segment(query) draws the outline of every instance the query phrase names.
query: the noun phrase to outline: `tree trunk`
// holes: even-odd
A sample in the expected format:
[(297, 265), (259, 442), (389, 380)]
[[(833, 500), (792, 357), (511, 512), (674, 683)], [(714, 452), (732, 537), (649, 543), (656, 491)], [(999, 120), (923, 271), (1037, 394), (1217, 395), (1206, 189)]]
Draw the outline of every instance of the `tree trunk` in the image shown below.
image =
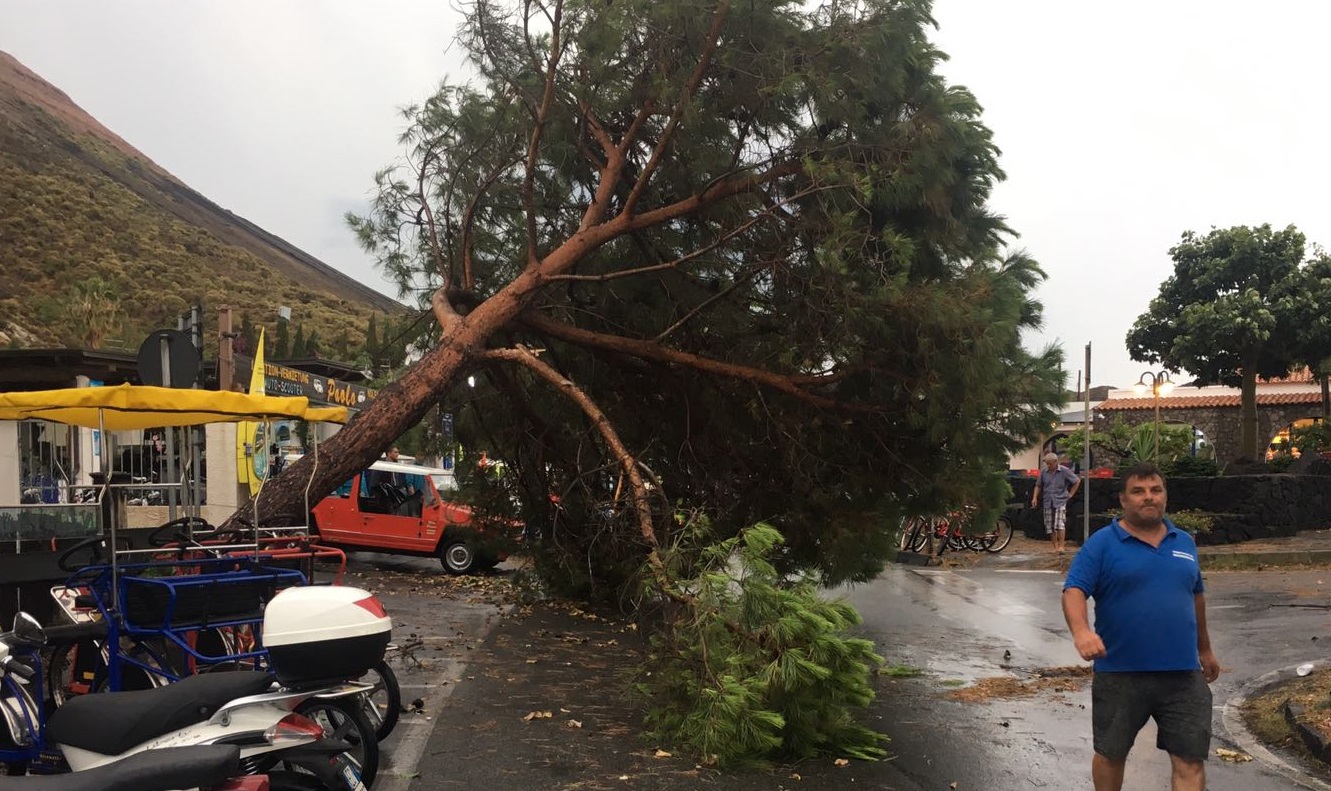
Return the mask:
[(1324, 420), (1331, 418), (1331, 376), (1324, 372), (1319, 372), (1319, 377), (1321, 388), (1321, 396), (1322, 416)]
[(1257, 430), (1256, 387), (1257, 370), (1255, 355), (1250, 355), (1243, 366), (1241, 385), (1241, 420), (1240, 453), (1241, 458), (1251, 461), (1259, 460)]
[(232, 528), (237, 514), (254, 516), (304, 515), (306, 510), (361, 470), (373, 463), (398, 437), (421, 420), (495, 330), (518, 314), (522, 307), (522, 298), (535, 284), (535, 272), (518, 277), (500, 293), (482, 303), (471, 314), (452, 323), (440, 343), (379, 393), (372, 403), (319, 448), (317, 454), (308, 454), (266, 484), (256, 499), (241, 506), (224, 524)]

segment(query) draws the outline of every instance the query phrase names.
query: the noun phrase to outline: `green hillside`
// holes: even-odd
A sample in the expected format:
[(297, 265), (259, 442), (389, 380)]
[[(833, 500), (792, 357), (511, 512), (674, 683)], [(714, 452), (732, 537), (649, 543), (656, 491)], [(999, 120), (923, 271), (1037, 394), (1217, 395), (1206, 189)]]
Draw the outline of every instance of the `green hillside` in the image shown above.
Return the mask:
[[(88, 324), (106, 320), (103, 345), (134, 349), (150, 329), (175, 325), (175, 317), (194, 304), (201, 304), (213, 338), (217, 307), (226, 304), (258, 321), (273, 322), (279, 305), (291, 306), (307, 337), (315, 334), (326, 343), (319, 353), (330, 357), (334, 339), (342, 339), (340, 353), (361, 348), (370, 314), (401, 313), (404, 307), (206, 200), (91, 118), (65, 96), (8, 56), (0, 55), (0, 345), (16, 348), (89, 345)], [(90, 291), (99, 298), (96, 306), (78, 310)]]

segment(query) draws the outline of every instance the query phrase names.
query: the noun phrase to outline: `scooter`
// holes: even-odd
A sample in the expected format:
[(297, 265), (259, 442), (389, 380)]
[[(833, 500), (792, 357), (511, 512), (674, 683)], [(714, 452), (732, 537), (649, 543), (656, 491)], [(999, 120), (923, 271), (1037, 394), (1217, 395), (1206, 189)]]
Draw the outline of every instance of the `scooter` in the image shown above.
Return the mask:
[[(100, 693), (73, 698), (48, 716), (43, 716), (39, 647), (46, 641), (43, 627), (29, 615), (19, 613), (12, 631), (0, 634), (0, 714), (6, 728), (0, 731), (0, 761), (50, 771), (53, 749), (75, 774), (110, 766), (148, 751), (192, 745), (232, 744), (238, 748), (241, 772), (252, 775), (267, 774), (271, 791), (366, 791), (352, 744), (327, 734), (323, 725), (295, 710), (309, 710), (309, 702), (335, 706), (348, 717), (365, 718), (357, 699), (369, 686), (345, 683), (291, 690), (278, 686), (270, 674), (260, 671), (238, 671), (192, 676), (165, 687), (140, 691)], [(378, 745), (361, 745), (377, 752)]]
[(269, 786), (263, 776), (233, 777), (239, 773), (239, 748), (231, 745), (202, 745), (167, 749), (141, 754), (88, 771), (51, 778), (0, 776), (0, 791), (165, 791), (182, 788), (197, 788), (203, 791), (262, 791)]

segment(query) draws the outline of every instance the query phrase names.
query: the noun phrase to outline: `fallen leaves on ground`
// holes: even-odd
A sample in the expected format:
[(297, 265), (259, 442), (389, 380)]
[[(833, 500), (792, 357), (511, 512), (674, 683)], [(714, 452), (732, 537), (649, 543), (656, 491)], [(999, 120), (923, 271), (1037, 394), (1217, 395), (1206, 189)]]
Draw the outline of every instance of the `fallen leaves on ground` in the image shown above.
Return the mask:
[(1231, 763), (1240, 763), (1252, 761), (1253, 757), (1245, 753), (1239, 751), (1222, 748), (1217, 748), (1215, 752), (1220, 759)]
[(535, 719), (549, 719), (553, 717), (553, 711), (532, 711), (523, 717), (523, 720), (529, 722)]
[(996, 699), (1006, 699), (1033, 696), (1041, 692), (1077, 692), (1082, 688), (1084, 681), (1091, 673), (1091, 666), (1042, 667), (1032, 671), (1033, 679), (1023, 679), (1011, 676), (992, 677), (979, 679), (972, 685), (949, 691), (947, 697), (965, 702), (985, 702)]

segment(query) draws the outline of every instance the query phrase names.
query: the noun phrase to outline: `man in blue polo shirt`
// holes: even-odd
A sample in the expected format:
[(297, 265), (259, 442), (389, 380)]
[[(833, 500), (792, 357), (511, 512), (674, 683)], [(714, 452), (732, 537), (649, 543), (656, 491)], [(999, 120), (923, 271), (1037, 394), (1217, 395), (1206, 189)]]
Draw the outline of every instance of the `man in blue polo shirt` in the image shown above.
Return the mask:
[[(1122, 516), (1090, 536), (1072, 562), (1063, 590), (1063, 609), (1075, 646), (1083, 659), (1095, 661), (1092, 691), (1093, 747), (1092, 775), (1095, 791), (1120, 791), (1123, 782), (1126, 757), (1140, 729), (1154, 716), (1158, 731), (1157, 746), (1171, 756), (1173, 791), (1205, 791), (1205, 762), (1210, 748), (1212, 699), (1208, 684), (1219, 676), (1219, 664), (1212, 650), (1207, 629), (1203, 586), (1194, 539), (1164, 518), (1167, 499), (1164, 477), (1153, 463), (1141, 463), (1126, 472), (1120, 497)], [(1095, 627), (1089, 625), (1087, 600), (1095, 599)]]

